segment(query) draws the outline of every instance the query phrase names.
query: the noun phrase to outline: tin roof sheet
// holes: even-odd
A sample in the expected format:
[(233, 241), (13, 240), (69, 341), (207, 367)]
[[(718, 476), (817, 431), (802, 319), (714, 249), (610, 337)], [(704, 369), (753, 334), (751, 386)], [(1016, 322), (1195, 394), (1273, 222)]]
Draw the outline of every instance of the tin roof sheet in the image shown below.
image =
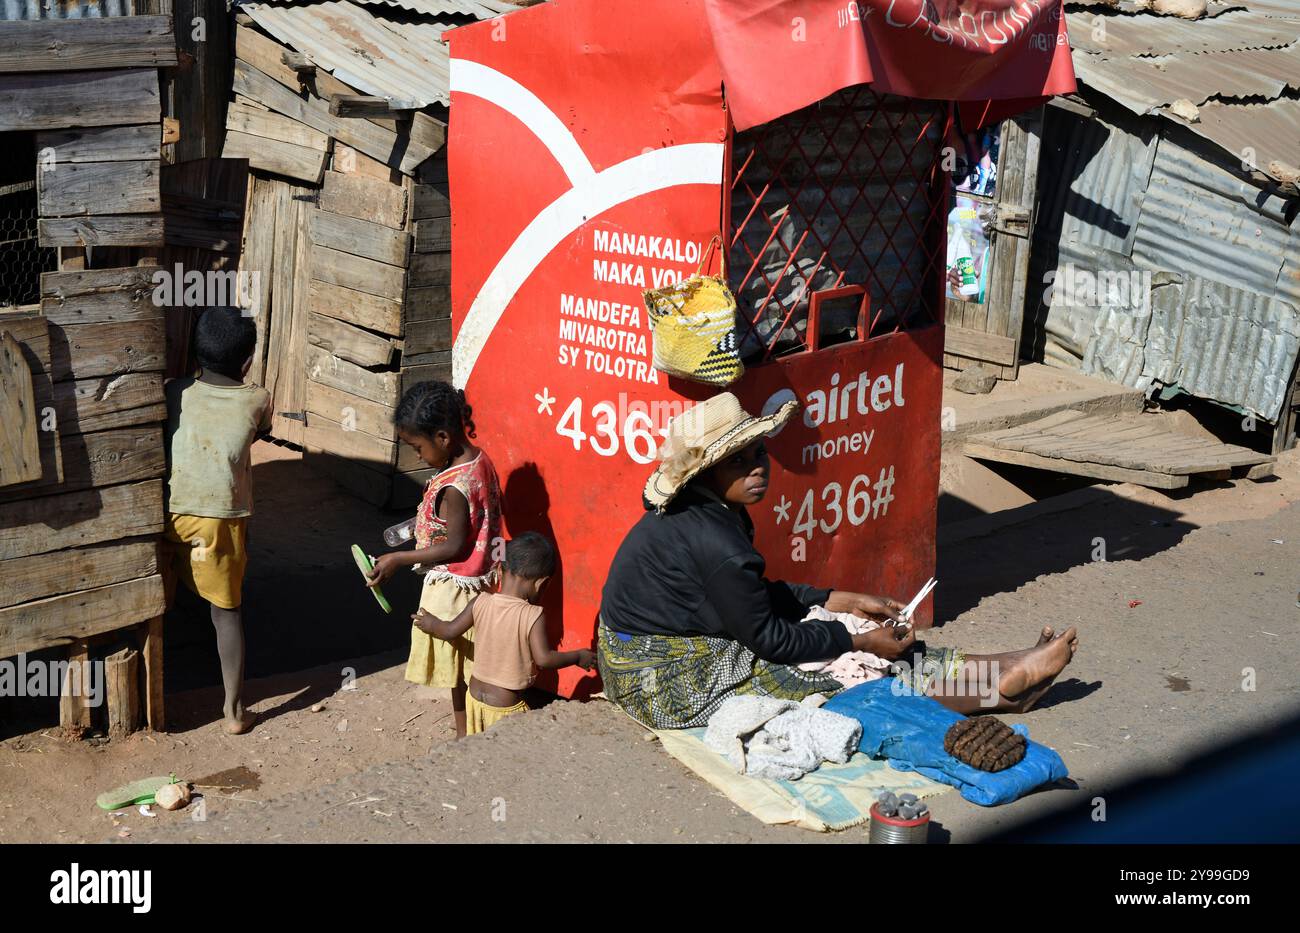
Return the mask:
[[(488, 19), (519, 8), (508, 0), (354, 0), (358, 5), (401, 9), (427, 17), (441, 18), (461, 16), (477, 19)], [(310, 0), (261, 0), (267, 3), (283, 6), (301, 6), (310, 5)]]
[(475, 19), (487, 19), (518, 8), (504, 0), (325, 0), (318, 2), (262, 0), (238, 4), (256, 24), (283, 44), (307, 55), (313, 63), (364, 93), (389, 99), (398, 107), (418, 109), (433, 104), (449, 104), (449, 55), (441, 36), (445, 30)]
[[(1069, 0), (1067, 12), (1075, 72), (1080, 83), (1105, 95), (1138, 115), (1155, 114), (1180, 123), (1229, 152), (1240, 155), (1249, 150), (1259, 171), (1278, 178), (1267, 166), (1273, 159), (1295, 167), (1300, 141), (1300, 4), (1292, 0), (1245, 0), (1233, 5), (1211, 3), (1207, 17), (1193, 21), (1160, 15), (1124, 4), (1117, 10)], [(1172, 104), (1186, 99), (1200, 109), (1196, 119), (1191, 122), (1171, 112)]]

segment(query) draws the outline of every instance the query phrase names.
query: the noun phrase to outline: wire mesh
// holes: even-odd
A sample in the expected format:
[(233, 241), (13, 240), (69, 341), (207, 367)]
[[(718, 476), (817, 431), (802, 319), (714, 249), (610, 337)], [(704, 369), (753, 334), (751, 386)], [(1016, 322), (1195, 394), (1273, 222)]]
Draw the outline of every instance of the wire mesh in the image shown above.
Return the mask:
[(35, 182), (20, 181), (0, 184), (0, 307), (33, 304), (40, 301), (40, 273), (57, 269), (57, 252), (54, 248), (41, 247), (38, 242)]
[[(812, 293), (856, 285), (866, 287), (869, 336), (931, 324), (941, 318), (945, 194), (939, 156), (950, 117), (945, 103), (883, 95), (861, 84), (841, 91), (812, 106), (734, 135), (729, 219), (728, 280), (738, 299), (743, 327), (742, 356), (751, 361), (808, 349), (808, 312)], [(858, 304), (827, 303), (822, 307), (819, 324), (821, 347), (859, 337)]]

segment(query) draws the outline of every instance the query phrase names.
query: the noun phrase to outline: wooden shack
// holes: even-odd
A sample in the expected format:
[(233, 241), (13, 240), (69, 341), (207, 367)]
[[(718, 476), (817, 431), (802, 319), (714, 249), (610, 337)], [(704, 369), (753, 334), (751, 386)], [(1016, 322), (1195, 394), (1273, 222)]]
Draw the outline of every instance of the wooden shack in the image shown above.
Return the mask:
[(381, 506), (408, 504), (417, 498), (429, 473), (396, 439), (391, 416), (403, 390), (421, 379), (450, 379), (450, 219), (444, 148), (450, 80), (441, 29), (515, 9), (510, 3), (460, 0), (432, 5), (426, 13), (339, 1), (319, 3), (242, 3), (236, 8), (234, 69), (223, 156), (248, 160), (250, 172), (240, 268), (257, 282), (259, 345), (251, 377), (272, 392), (275, 402), (273, 436), (304, 448), (306, 461), (361, 497)]
[[(0, 189), (0, 212), (13, 232), (0, 245), (0, 329), (4, 432), (0, 449), (0, 657), (54, 650), (77, 662), (128, 645), (107, 660), (110, 679), (108, 718), (115, 731), (130, 731), (139, 709), (153, 728), (162, 726), (162, 618), (164, 598), (156, 547), (163, 526), (165, 310), (153, 301), (153, 274), (165, 240), (160, 174), (165, 135), (160, 71), (179, 63), (171, 16), (149, 15), (100, 19), (0, 22), (0, 151), (6, 176)], [(83, 697), (64, 694), (60, 706), (60, 722), (74, 730), (90, 726), (92, 714)], [(35, 222), (35, 237), (21, 225), (25, 217)], [(136, 702), (136, 680), (143, 687), (144, 703)]]

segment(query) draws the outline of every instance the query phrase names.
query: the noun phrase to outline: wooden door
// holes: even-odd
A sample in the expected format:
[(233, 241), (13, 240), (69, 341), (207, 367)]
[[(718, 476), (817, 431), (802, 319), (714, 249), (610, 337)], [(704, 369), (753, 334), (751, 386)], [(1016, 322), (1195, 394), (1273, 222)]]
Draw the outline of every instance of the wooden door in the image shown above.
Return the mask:
[(978, 270), (978, 293), (956, 298), (950, 286), (945, 303), (945, 367), (962, 369), (976, 362), (1002, 379), (1014, 380), (1018, 374), (1019, 346), (1023, 325), (1030, 249), (1042, 121), (1042, 108), (1003, 121), (999, 128), (994, 180), (990, 193), (987, 174), (969, 186), (974, 190), (955, 190), (949, 230), (961, 229), (973, 243), (971, 260)]

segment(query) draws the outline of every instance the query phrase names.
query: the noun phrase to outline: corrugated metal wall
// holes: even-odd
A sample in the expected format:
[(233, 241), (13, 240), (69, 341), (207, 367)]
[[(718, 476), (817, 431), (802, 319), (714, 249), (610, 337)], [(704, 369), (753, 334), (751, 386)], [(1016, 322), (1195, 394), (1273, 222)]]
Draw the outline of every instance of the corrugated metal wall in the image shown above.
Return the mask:
[(0, 20), (9, 21), (49, 19), (74, 19), (134, 15), (133, 0), (0, 0)]
[[(1044, 360), (1145, 390), (1168, 385), (1275, 420), (1281, 410), (1300, 346), (1300, 234), (1295, 203), (1270, 194), (1180, 144), (1169, 129), (1153, 120), (1110, 111), (1091, 120), (1049, 107), (1041, 173), (1039, 215), (1031, 275), (1048, 285), (1037, 313), (1033, 352)], [(1123, 287), (1106, 289), (1109, 280)]]

